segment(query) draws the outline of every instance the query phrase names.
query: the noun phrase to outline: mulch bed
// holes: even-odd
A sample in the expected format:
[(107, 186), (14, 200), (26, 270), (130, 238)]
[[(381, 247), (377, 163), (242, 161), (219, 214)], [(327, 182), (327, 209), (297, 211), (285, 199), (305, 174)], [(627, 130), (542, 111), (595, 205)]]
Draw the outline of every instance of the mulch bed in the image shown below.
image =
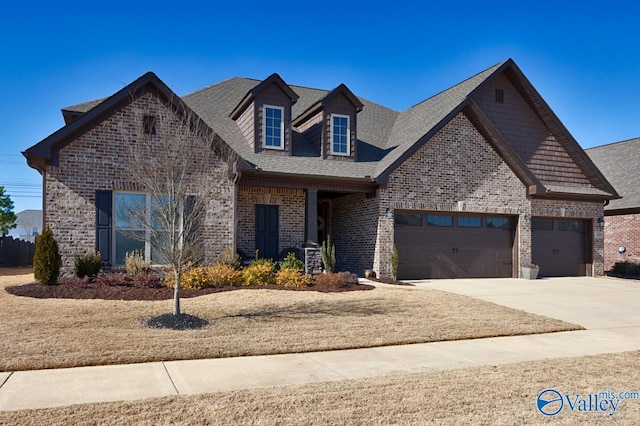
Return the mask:
[[(37, 283), (32, 283), (16, 286), (5, 287), (6, 291), (17, 296), (45, 299), (50, 298), (73, 299), (133, 300), (142, 301), (168, 300), (173, 298), (174, 290), (168, 287), (154, 288), (148, 288), (128, 286), (90, 286), (82, 287), (66, 285), (44, 285)], [(370, 290), (376, 288), (369, 285), (349, 284), (338, 287), (332, 286), (323, 287), (314, 284), (308, 287), (300, 288), (271, 285), (257, 286), (213, 287), (200, 290), (181, 290), (181, 298), (191, 298), (213, 293), (245, 289), (264, 289), (298, 291), (338, 292)]]

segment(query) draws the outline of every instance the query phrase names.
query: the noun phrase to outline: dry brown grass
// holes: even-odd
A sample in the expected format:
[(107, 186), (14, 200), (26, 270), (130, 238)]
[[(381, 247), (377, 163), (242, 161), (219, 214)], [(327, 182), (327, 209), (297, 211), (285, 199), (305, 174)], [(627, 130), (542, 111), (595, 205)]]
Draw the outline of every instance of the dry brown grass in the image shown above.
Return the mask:
[(0, 424), (41, 425), (121, 425), (227, 425), (250, 424), (254, 425), (401, 424), (457, 424), (513, 425), (530, 424), (601, 424), (612, 421), (618, 424), (637, 425), (640, 421), (640, 400), (621, 401), (612, 419), (607, 414), (570, 412), (566, 407), (557, 417), (547, 418), (537, 412), (535, 404), (538, 393), (550, 387), (569, 394), (586, 394), (604, 391), (637, 391), (640, 380), (640, 352), (624, 353), (531, 362), (426, 373), (387, 376), (378, 378), (309, 384), (275, 388), (257, 389), (191, 396), (168, 397), (132, 402), (90, 404), (50, 409), (0, 412)]
[(5, 286), (32, 280), (32, 275), (0, 275), (0, 304), (3, 310), (0, 325), (0, 371), (4, 371), (184, 359), (194, 359), (341, 349), (509, 335), (527, 334), (576, 329), (580, 327), (557, 320), (523, 312), (467, 297), (434, 290), (419, 290), (378, 288), (374, 290), (342, 293), (325, 293), (272, 290), (239, 290), (182, 300), (183, 309), (186, 313), (208, 320), (211, 324), (203, 329), (182, 331), (150, 329), (143, 324), (145, 319), (171, 311), (171, 301), (145, 302), (92, 300), (36, 299), (14, 296), (2, 290)]

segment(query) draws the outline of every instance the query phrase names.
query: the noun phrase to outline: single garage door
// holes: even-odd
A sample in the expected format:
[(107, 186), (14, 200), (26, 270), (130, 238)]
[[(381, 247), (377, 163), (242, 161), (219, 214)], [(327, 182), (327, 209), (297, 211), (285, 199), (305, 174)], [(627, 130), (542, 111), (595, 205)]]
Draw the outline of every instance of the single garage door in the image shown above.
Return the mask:
[(495, 277), (513, 277), (513, 250), (515, 218), (507, 216), (472, 215), (459, 215), (428, 212), (407, 212), (401, 211), (395, 213), (395, 243), (399, 253), (398, 279), (450, 278)]
[(587, 272), (588, 250), (587, 230), (590, 229), (590, 221), (571, 219), (565, 219), (533, 218), (532, 223), (532, 261), (540, 267), (539, 276), (585, 276)]

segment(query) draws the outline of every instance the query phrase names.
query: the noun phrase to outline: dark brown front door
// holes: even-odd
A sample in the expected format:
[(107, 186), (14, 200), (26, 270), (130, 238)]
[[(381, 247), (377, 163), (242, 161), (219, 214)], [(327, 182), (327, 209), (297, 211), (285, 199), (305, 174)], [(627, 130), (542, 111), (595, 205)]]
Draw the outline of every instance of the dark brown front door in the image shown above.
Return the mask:
[(430, 212), (398, 212), (395, 216), (395, 243), (399, 253), (399, 266), (398, 277), (402, 279), (484, 277), (513, 277), (513, 248), (515, 219), (505, 216), (473, 215), (459, 215)]
[(576, 219), (553, 219), (533, 218), (532, 223), (532, 261), (540, 267), (539, 276), (585, 276), (587, 260), (587, 231), (590, 222)]
[(255, 219), (256, 223), (255, 236), (255, 247), (258, 252), (259, 257), (276, 260), (279, 254), (279, 205), (256, 205), (256, 214)]

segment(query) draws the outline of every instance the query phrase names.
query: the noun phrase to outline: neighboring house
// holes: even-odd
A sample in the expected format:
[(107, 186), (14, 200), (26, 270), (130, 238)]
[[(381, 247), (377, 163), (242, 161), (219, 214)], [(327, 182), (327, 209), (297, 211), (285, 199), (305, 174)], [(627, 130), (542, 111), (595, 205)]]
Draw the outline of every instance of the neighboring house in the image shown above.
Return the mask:
[(25, 210), (16, 214), (17, 219), (16, 222), (16, 228), (10, 230), (8, 235), (14, 238), (32, 242), (34, 242), (37, 235), (41, 234), (43, 219), (42, 210)]
[[(265, 257), (277, 257), (288, 248), (322, 242), (329, 234), (336, 247), (338, 269), (360, 273), (370, 267), (381, 276), (390, 276), (392, 249), (399, 248), (399, 278), (486, 277), (520, 277), (522, 266), (534, 262), (540, 265), (540, 276), (603, 274), (603, 233), (600, 225), (604, 203), (619, 196), (607, 181), (512, 60), (504, 61), (400, 113), (355, 95), (343, 84), (330, 91), (290, 85), (275, 73), (263, 81), (235, 77), (179, 98), (240, 156), (239, 168), (228, 180), (214, 204), (227, 206), (208, 213), (203, 230), (205, 261), (212, 262), (225, 245), (251, 256), (257, 248)], [(128, 179), (122, 148), (136, 139), (115, 130), (131, 125), (135, 111), (151, 115), (176, 95), (156, 76), (149, 72), (110, 97), (63, 109), (66, 126), (24, 152), (29, 165), (43, 174), (45, 223), (50, 225), (58, 241), (67, 270), (73, 267), (73, 255), (98, 248), (106, 263), (121, 263), (117, 224), (112, 213), (118, 209), (119, 197), (136, 189)], [(158, 135), (170, 130), (171, 123), (156, 123)]]
[(640, 174), (637, 167), (640, 163), (640, 138), (636, 138), (592, 148), (586, 151), (592, 160), (615, 188), (623, 198), (613, 200), (605, 206), (605, 226), (604, 230), (605, 238), (604, 248), (605, 270), (609, 270), (616, 262), (628, 260), (640, 261)]

